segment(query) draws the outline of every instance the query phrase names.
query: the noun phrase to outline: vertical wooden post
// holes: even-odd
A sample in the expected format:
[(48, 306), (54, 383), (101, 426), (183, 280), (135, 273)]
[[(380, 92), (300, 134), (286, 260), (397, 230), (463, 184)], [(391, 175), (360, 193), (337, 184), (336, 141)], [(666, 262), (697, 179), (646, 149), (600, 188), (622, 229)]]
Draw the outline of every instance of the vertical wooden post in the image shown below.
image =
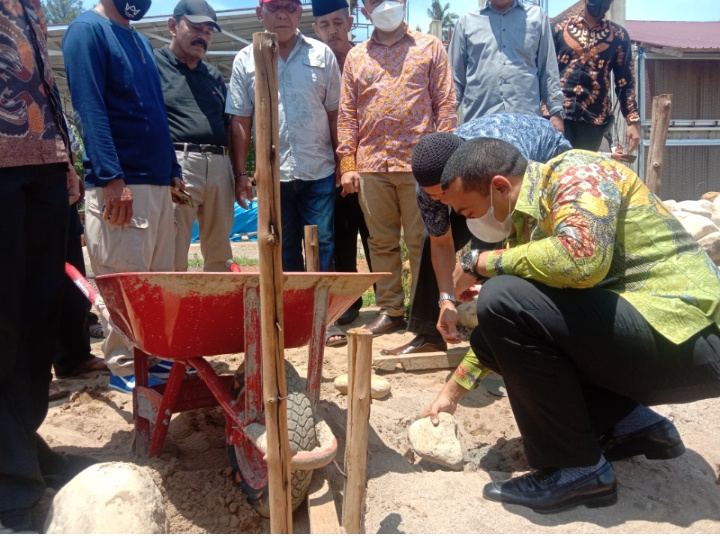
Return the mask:
[(663, 94), (658, 96), (653, 97), (652, 120), (652, 124), (650, 138), (650, 144), (647, 158), (646, 173), (645, 181), (650, 191), (659, 197), (662, 190), (662, 170), (665, 146), (667, 138), (671, 113), (672, 99), (672, 95), (667, 94)]
[(291, 473), (290, 468), (291, 456), (287, 425), (287, 391), (285, 374), (283, 328), (283, 278), (281, 252), (280, 169), (278, 109), (278, 45), (277, 34), (258, 32), (253, 35), (253, 49), (256, 71), (255, 115), (256, 179), (258, 190), (258, 240), (260, 271), (260, 315), (262, 354), (263, 395), (267, 437), (267, 461), (269, 484), (270, 527), (272, 533), (292, 533)]
[(319, 247), (318, 230), (316, 225), (308, 225), (304, 227), (304, 244), (305, 258), (306, 272), (320, 272), (319, 255)]
[(342, 512), (342, 526), (348, 534), (364, 533), (364, 512), (367, 478), (368, 434), (371, 397), (372, 347), (372, 334), (367, 330), (359, 328), (348, 331), (349, 341), (348, 400), (348, 415), (345, 460), (346, 479)]

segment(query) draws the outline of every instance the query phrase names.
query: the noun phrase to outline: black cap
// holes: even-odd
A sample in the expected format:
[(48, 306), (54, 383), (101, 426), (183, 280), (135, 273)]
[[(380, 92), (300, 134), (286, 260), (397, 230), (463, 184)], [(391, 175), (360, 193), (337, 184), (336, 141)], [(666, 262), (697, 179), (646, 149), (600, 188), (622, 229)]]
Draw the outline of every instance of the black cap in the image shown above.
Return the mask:
[(411, 162), (412, 173), (420, 186), (425, 187), (434, 186), (440, 183), (443, 170), (446, 164), (452, 155), (460, 146), (464, 140), (457, 135), (445, 132), (437, 132), (426, 135), (419, 140), (413, 152)]
[(217, 16), (213, 8), (204, 0), (180, 0), (175, 7), (173, 14), (173, 18), (177, 19), (181, 16), (185, 16), (191, 23), (202, 23), (211, 22), (217, 31), (222, 32), (221, 28), (217, 23)]
[(347, 10), (349, 7), (347, 0), (312, 0), (312, 13), (314, 17), (319, 17), (343, 9)]

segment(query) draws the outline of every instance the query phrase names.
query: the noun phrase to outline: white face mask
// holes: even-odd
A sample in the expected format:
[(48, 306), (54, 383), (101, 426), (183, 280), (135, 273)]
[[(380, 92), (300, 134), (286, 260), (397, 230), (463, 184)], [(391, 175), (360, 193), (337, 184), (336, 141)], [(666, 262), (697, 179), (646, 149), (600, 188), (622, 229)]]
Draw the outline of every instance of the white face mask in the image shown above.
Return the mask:
[(370, 15), (371, 21), (376, 28), (382, 31), (391, 32), (398, 28), (403, 23), (405, 12), (405, 5), (399, 2), (391, 0), (386, 0), (379, 5)]
[(494, 207), (492, 203), (492, 186), (490, 189), (490, 207), (485, 215), (479, 218), (471, 219), (467, 219), (467, 225), (472, 234), (481, 240), (488, 243), (494, 243), (502, 241), (506, 239), (512, 234), (513, 227), (509, 200), (508, 214), (505, 220), (501, 222), (496, 219), (494, 213)]

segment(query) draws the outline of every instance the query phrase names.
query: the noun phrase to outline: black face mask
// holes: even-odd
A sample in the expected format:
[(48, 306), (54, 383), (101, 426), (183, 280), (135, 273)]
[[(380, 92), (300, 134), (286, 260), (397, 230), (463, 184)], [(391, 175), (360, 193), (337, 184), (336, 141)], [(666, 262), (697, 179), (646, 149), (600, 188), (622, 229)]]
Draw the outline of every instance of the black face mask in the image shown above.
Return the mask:
[(587, 12), (593, 17), (598, 19), (603, 18), (609, 9), (612, 2), (612, 0), (587, 0), (586, 5)]
[(115, 7), (123, 18), (133, 21), (138, 21), (143, 18), (151, 6), (152, 0), (113, 0)]

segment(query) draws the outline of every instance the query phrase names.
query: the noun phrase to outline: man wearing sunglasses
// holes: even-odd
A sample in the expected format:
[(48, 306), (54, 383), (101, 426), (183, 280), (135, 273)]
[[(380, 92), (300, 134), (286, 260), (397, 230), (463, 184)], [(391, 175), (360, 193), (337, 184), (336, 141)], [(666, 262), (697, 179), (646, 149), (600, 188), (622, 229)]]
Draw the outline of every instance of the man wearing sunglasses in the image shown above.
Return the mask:
[[(334, 150), (337, 144), (336, 124), (340, 89), (340, 71), (334, 54), (329, 47), (319, 41), (306, 37), (297, 30), (303, 10), (299, 2), (294, 0), (261, 1), (255, 12), (265, 29), (278, 35), (279, 47), (278, 79), (279, 97), (280, 180), (282, 220), (282, 262), (284, 271), (305, 271), (302, 251), (303, 229), (305, 225), (318, 225), (320, 271), (331, 271), (333, 266), (333, 218), (335, 187), (335, 161)], [(245, 47), (235, 58), (228, 93), (226, 112), (231, 115), (232, 159), (235, 177), (246, 177), (246, 160), (249, 150), (253, 116), (255, 109), (255, 68), (252, 47)]]

